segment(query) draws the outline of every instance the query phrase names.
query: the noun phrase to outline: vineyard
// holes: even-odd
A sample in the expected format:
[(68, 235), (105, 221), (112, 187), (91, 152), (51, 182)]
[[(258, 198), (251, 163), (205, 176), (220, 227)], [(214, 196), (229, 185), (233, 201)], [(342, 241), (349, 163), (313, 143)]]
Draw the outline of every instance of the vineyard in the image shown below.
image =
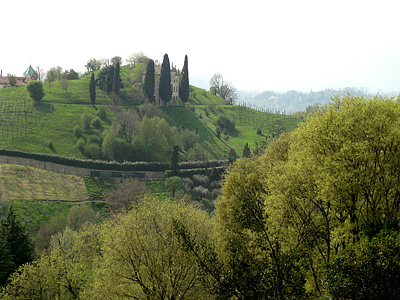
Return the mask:
[(43, 116), (43, 113), (36, 109), (32, 101), (24, 100), (19, 100), (15, 101), (0, 101), (0, 132), (2, 140), (9, 140), (13, 141), (26, 136), (32, 134), (36, 128), (40, 123)]
[(290, 131), (298, 127), (298, 123), (302, 121), (298, 118), (289, 115), (281, 114), (275, 111), (270, 111), (267, 109), (263, 109), (256, 107), (249, 107), (248, 104), (240, 104), (233, 107), (235, 114), (235, 121), (237, 125), (252, 125), (254, 130), (258, 130), (256, 129), (271, 131), (271, 129), (275, 129), (275, 130), (280, 128), (284, 131)]

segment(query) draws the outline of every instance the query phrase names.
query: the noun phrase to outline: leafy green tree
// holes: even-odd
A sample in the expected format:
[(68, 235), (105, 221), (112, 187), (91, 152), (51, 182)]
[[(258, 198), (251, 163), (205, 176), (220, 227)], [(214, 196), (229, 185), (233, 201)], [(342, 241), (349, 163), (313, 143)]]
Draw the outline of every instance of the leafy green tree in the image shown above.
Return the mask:
[(100, 230), (99, 226), (87, 224), (79, 233), (75, 232), (67, 227), (65, 231), (55, 234), (52, 239), (52, 246), (49, 252), (42, 255), (41, 258), (23, 266), (10, 277), (10, 281), (3, 291), (0, 295), (2, 299), (18, 300), (29, 299), (58, 299), (62, 300), (77, 299), (82, 299), (81, 297), (89, 279), (94, 261), (98, 261), (101, 259), (100, 242), (99, 236)]
[(155, 88), (155, 72), (154, 61), (150, 59), (147, 64), (146, 71), (146, 73), (143, 86), (143, 91), (145, 95), (146, 99), (148, 99), (153, 104), (155, 100), (154, 96)]
[(400, 238), (398, 232), (383, 231), (371, 239), (365, 237), (357, 243), (347, 248), (336, 256), (329, 265), (327, 278), (329, 295), (335, 299), (351, 299), (356, 300), (369, 299), (373, 300), (386, 299), (399, 299), (400, 295)]
[(93, 107), (94, 107), (96, 100), (96, 85), (95, 80), (94, 73), (92, 73), (89, 85), (90, 100)]
[(79, 79), (79, 74), (73, 69), (68, 70), (70, 71), (66, 70), (64, 73), (63, 77), (67, 79), (68, 80), (75, 80)]
[(189, 93), (190, 89), (189, 82), (188, 63), (188, 58), (186, 54), (184, 64), (182, 71), (180, 84), (179, 91), (179, 96), (183, 103), (185, 103), (189, 101)]
[(167, 54), (165, 54), (163, 60), (161, 68), (160, 80), (159, 85), (159, 96), (164, 103), (169, 103), (172, 97), (171, 79), (170, 68), (170, 62)]
[(174, 198), (176, 192), (179, 190), (183, 190), (184, 187), (181, 178), (177, 176), (172, 176), (165, 179), (165, 186), (168, 188)]
[(215, 123), (216, 126), (219, 127), (227, 133), (232, 133), (236, 130), (235, 126), (235, 122), (234, 122), (225, 116), (220, 116)]
[(7, 74), (8, 80), (10, 86), (13, 87), (16, 85), (17, 81), (17, 79), (15, 75), (11, 74)]
[(87, 205), (73, 205), (70, 210), (67, 218), (68, 222), (68, 226), (73, 230), (79, 230), (84, 224), (88, 222), (90, 223), (94, 223), (98, 220), (96, 214), (92, 208)]
[(136, 178), (128, 178), (123, 180), (120, 184), (116, 185), (107, 201), (119, 209), (123, 209), (127, 211), (133, 207), (137, 206), (140, 202), (146, 195), (150, 193), (150, 189), (146, 186), (146, 182), (143, 181)]
[(203, 212), (182, 202), (173, 203), (148, 200), (143, 202), (134, 209), (129, 211), (126, 215), (122, 215), (104, 228), (103, 235), (104, 239), (102, 259), (96, 266), (94, 272), (94, 282), (86, 288), (85, 296), (89, 299), (119, 299), (123, 298), (144, 299), (209, 299), (210, 295), (202, 288), (199, 275), (199, 269), (193, 257), (186, 255), (185, 251), (181, 248), (174, 233), (173, 225), (176, 220), (184, 224), (192, 235), (203, 238), (212, 232), (210, 218)]
[(116, 66), (117, 64), (122, 65), (123, 60), (122, 59), (122, 58), (118, 56), (114, 56), (116, 57), (111, 58), (111, 63)]
[(43, 90), (43, 86), (42, 82), (38, 81), (30, 81), (27, 86), (27, 89), (29, 93), (31, 98), (37, 103), (39, 103), (41, 99), (45, 96), (45, 94)]
[(94, 58), (90, 58), (92, 59), (88, 60), (87, 65), (86, 63), (85, 67), (87, 70), (87, 72), (92, 72), (98, 69), (98, 64), (96, 59)]

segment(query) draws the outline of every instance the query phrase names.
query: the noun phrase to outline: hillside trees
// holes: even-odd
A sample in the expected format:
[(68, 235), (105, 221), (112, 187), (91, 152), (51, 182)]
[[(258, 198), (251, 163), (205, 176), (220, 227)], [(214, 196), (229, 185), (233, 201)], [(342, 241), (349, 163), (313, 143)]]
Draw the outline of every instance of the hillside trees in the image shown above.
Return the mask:
[(163, 58), (163, 62), (162, 62), (160, 78), (159, 89), (159, 96), (164, 103), (169, 103), (171, 99), (172, 95), (171, 83), (170, 64), (169, 59), (167, 54), (165, 54)]
[(98, 72), (96, 76), (96, 85), (102, 90), (108, 93), (111, 93), (113, 89), (113, 81), (115, 70), (115, 69), (114, 65), (110, 65), (106, 67), (105, 67)]
[(87, 70), (87, 72), (92, 72), (97, 70), (98, 68), (98, 64), (96, 59), (94, 58), (90, 58), (92, 59), (88, 60), (87, 65), (86, 63), (85, 67)]
[(154, 98), (155, 76), (155, 70), (154, 61), (150, 59), (147, 63), (146, 70), (146, 72), (143, 87), (143, 91), (146, 98), (149, 102), (154, 103), (155, 99)]
[(186, 54), (184, 64), (182, 71), (180, 83), (179, 92), (179, 96), (183, 103), (185, 103), (189, 101), (189, 93), (190, 89), (189, 82), (188, 63), (188, 58)]

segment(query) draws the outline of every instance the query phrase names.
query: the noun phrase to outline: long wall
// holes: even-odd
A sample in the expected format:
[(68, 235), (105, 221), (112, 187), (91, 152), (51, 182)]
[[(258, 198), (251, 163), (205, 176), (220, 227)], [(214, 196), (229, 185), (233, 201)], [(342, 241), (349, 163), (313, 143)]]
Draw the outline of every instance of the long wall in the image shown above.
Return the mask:
[(64, 174), (68, 174), (80, 176), (94, 176), (92, 175), (98, 176), (99, 175), (103, 177), (138, 177), (142, 178), (149, 179), (165, 178), (165, 172), (145, 171), (130, 172), (116, 171), (98, 170), (83, 168), (68, 166), (54, 163), (50, 162), (45, 162), (32, 159), (16, 157), (4, 156), (0, 156), (0, 163), (7, 164), (11, 164), (27, 166), (33, 167), (55, 172)]

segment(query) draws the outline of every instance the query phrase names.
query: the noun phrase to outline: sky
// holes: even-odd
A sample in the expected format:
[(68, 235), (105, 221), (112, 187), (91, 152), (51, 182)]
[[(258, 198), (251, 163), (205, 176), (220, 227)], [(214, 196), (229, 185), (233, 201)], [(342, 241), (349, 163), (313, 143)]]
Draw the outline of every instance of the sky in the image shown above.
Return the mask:
[(398, 14), (400, 5), (397, 1), (341, 0), (330, 1), (322, 0), (249, 0), (243, 1), (229, 0), (204, 0), (200, 1), (184, 0), (105, 1), (101, 0), (71, 0), (67, 1), (47, 0), (19, 0), (17, 5), (7, 5), (0, 10), (1, 33), (0, 68), (4, 75), (10, 73), (20, 76), (30, 64), (34, 67), (39, 66), (46, 71), (56, 66), (81, 72), (85, 71), (85, 65), (90, 58), (98, 59), (119, 56), (125, 59), (136, 52), (143, 52), (152, 59), (161, 61), (166, 52), (171, 62), (181, 70), (184, 62), (184, 56), (188, 54), (190, 82), (207, 89), (210, 76), (218, 72), (239, 90), (258, 91), (282, 91), (293, 90), (304, 91), (351, 87), (362, 88), (370, 92), (400, 92), (400, 24)]

